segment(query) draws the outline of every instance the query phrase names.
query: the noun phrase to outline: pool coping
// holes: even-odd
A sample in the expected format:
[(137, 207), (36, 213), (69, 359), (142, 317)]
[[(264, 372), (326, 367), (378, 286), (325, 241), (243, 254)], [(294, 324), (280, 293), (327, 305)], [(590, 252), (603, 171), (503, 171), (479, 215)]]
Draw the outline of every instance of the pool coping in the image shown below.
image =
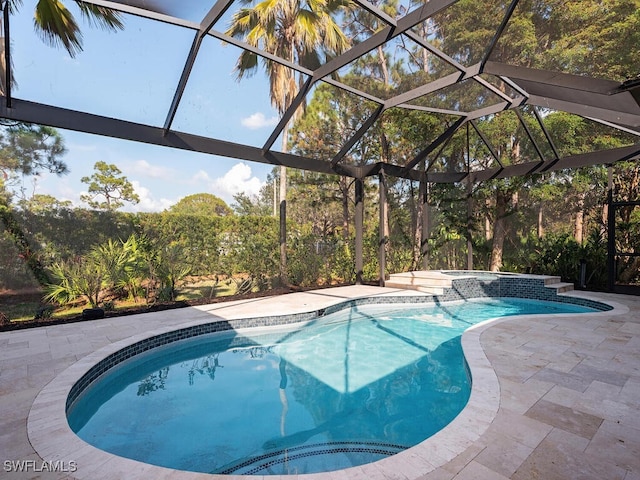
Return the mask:
[[(79, 479), (125, 478), (169, 478), (181, 480), (201, 479), (258, 478), (250, 476), (209, 474), (177, 470), (147, 464), (105, 452), (83, 441), (69, 427), (66, 417), (67, 396), (75, 383), (99, 361), (120, 350), (139, 341), (179, 329), (220, 321), (233, 320), (220, 317), (201, 318), (139, 334), (105, 346), (86, 356), (63, 371), (41, 390), (34, 401), (27, 420), (28, 435), (33, 448), (45, 462), (56, 463), (74, 459), (72, 476)], [(540, 318), (540, 315), (522, 315), (515, 317), (502, 317), (482, 322), (465, 331), (462, 337), (462, 346), (473, 380), (470, 399), (466, 406), (448, 426), (425, 441), (393, 456), (368, 464), (330, 472), (282, 476), (288, 478), (300, 477), (308, 480), (323, 478), (366, 478), (370, 480), (393, 478), (418, 478), (444, 465), (466, 450), (486, 431), (497, 415), (500, 404), (500, 387), (497, 376), (485, 354), (480, 342), (481, 334), (491, 326), (512, 319)], [(582, 292), (571, 292), (571, 297), (597, 301), (611, 306), (613, 310), (588, 313), (589, 316), (623, 314), (629, 307), (609, 300), (593, 299)], [(390, 294), (378, 297), (383, 299), (402, 297), (416, 297), (403, 292), (396, 295)], [(349, 303), (362, 297), (346, 300), (336, 300), (331, 307)], [(549, 314), (544, 317), (572, 316), (576, 314)]]

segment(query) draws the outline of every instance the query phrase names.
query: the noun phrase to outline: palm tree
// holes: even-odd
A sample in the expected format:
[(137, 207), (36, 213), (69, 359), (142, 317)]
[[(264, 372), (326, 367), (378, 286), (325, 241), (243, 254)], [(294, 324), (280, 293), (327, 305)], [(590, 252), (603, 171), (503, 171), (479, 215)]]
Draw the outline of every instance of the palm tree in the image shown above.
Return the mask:
[[(322, 62), (321, 58), (323, 54), (329, 57), (343, 52), (349, 46), (349, 41), (331, 15), (348, 4), (345, 0), (265, 0), (250, 8), (242, 8), (234, 14), (232, 23), (226, 33), (266, 52), (309, 69), (318, 68)], [(294, 71), (287, 67), (265, 58), (263, 63), (270, 80), (271, 103), (280, 113), (284, 112), (298, 92)], [(258, 66), (258, 55), (249, 51), (243, 51), (237, 62), (235, 71), (239, 80), (254, 73)], [(250, 5), (253, 0), (241, 0), (242, 5)], [(302, 83), (301, 74), (297, 82)]]
[[(348, 5), (347, 0), (264, 0), (250, 8), (253, 0), (240, 0), (243, 7), (233, 15), (232, 23), (226, 33), (268, 53), (310, 69), (315, 69), (321, 65), (323, 55), (327, 58), (341, 53), (349, 46), (349, 41), (331, 15)], [(303, 81), (302, 73), (297, 76), (295, 70), (263, 57), (262, 62), (270, 81), (270, 95), (272, 104), (282, 115), (297, 94)], [(280, 165), (280, 238), (281, 258), (280, 273), (282, 282), (286, 283), (286, 167)], [(244, 50), (238, 59), (235, 69), (238, 80), (255, 73), (258, 67), (258, 57), (255, 53)], [(288, 125), (283, 129), (282, 151), (287, 152)]]

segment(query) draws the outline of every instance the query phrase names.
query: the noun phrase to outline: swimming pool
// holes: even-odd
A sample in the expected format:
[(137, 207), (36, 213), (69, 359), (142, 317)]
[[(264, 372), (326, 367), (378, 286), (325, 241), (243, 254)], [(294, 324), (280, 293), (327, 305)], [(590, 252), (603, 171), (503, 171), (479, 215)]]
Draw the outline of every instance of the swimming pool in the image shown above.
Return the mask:
[(460, 346), (460, 335), (467, 328), (489, 318), (518, 314), (587, 312), (594, 310), (574, 305), (508, 298), (472, 300), (434, 305), (382, 305), (360, 306), (326, 315), (301, 328), (264, 332), (247, 331), (209, 335), (176, 342), (136, 356), (110, 369), (108, 373), (83, 390), (68, 409), (69, 423), (81, 438), (106, 451), (149, 463), (190, 471), (264, 475), (328, 471), (371, 462), (415, 445), (444, 427), (461, 411), (468, 399), (471, 384)]

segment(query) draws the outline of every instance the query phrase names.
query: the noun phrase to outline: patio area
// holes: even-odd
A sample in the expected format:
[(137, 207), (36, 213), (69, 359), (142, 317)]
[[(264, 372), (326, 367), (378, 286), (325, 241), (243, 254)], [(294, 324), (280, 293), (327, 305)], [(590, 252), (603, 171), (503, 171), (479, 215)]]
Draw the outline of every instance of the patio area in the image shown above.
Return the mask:
[[(640, 478), (640, 297), (601, 293), (571, 292), (570, 295), (601, 301), (614, 306), (612, 311), (578, 315), (525, 316), (499, 321), (470, 330), (463, 339), (474, 380), (480, 385), (485, 374), (496, 375), (500, 389), (484, 391), (482, 400), (472, 396), (474, 406), (490, 416), (486, 423), (476, 422), (474, 435), (463, 434), (457, 444), (432, 444), (431, 451), (403, 457), (392, 469), (371, 464), (344, 471), (299, 476), (303, 478), (345, 479), (350, 478), (445, 479), (609, 479), (632, 480)], [(91, 454), (74, 458), (61, 458), (55, 454), (56, 442), (63, 442), (63, 437), (48, 439), (50, 447), (43, 460), (77, 463), (77, 472), (47, 472), (29, 437), (27, 420), (35, 399), (47, 384), (78, 361), (112, 344), (160, 330), (213, 321), (217, 318), (230, 320), (258, 316), (301, 313), (324, 308), (351, 298), (376, 295), (421, 295), (400, 289), (358, 285), (296, 293), (274, 297), (229, 302), (139, 315), (0, 333), (0, 448), (2, 464), (0, 478), (14, 479), (103, 478), (217, 478), (210, 475), (174, 471), (128, 461), (115, 468), (109, 463), (93, 463)], [(42, 445), (42, 438), (33, 444)]]

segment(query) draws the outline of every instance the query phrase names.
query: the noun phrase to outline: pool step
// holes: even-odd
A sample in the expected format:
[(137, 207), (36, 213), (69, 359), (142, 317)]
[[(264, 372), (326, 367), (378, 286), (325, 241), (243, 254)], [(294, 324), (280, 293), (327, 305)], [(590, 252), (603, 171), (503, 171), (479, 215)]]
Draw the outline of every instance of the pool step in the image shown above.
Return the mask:
[(409, 272), (391, 274), (388, 282), (396, 284), (409, 285), (436, 287), (451, 287), (452, 283), (453, 277), (437, 271), (413, 271)]
[(562, 281), (560, 276), (551, 276), (537, 275), (533, 275), (533, 277), (540, 279), (541, 277), (544, 281), (545, 288), (550, 288), (555, 289), (558, 294), (568, 292), (574, 290), (574, 283), (562, 282)]
[(558, 294), (567, 292), (575, 290), (574, 289), (574, 285), (573, 283), (561, 282), (555, 282), (557, 283), (547, 284), (544, 286), (547, 288), (551, 288), (555, 289)]

